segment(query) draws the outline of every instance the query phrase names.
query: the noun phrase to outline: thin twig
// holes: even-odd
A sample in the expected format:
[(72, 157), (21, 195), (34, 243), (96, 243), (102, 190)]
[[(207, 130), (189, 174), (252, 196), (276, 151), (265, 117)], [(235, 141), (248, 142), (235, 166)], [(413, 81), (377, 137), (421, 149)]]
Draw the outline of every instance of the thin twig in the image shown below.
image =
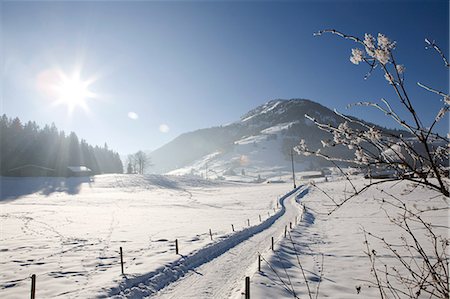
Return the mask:
[(449, 62), (440, 48), (435, 42), (435, 41), (430, 42), (428, 39), (425, 39), (425, 43), (428, 45), (424, 48), (429, 49), (427, 48), (431, 47), (440, 55), (444, 62), (445, 66), (449, 68), (450, 66)]

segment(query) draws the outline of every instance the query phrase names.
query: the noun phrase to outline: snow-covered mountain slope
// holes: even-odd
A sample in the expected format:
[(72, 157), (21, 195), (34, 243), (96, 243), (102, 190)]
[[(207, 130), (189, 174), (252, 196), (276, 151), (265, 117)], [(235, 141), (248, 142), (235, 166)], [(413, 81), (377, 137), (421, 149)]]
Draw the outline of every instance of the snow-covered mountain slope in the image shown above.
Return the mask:
[[(291, 172), (291, 160), (283, 154), (283, 144), (285, 140), (286, 133), (289, 128), (296, 124), (296, 122), (291, 122), (276, 125), (266, 128), (255, 134), (248, 136), (244, 136), (236, 140), (228, 150), (218, 150), (211, 154), (205, 156), (181, 168), (168, 172), (175, 175), (194, 174), (204, 176), (211, 178), (223, 178), (233, 180), (253, 181), (276, 177), (281, 177)], [(301, 170), (309, 166), (304, 162), (300, 161), (295, 163), (295, 170)]]
[[(321, 131), (309, 120), (304, 117), (306, 113), (321, 122), (336, 125), (345, 120), (329, 109), (313, 101), (302, 99), (292, 99), (290, 100), (273, 100), (250, 111), (242, 116), (240, 120), (227, 125), (199, 130), (181, 135), (167, 144), (151, 153), (152, 162), (155, 166), (150, 170), (158, 173), (183, 174), (194, 174), (210, 178), (252, 181), (278, 177), (287, 175), (291, 170), (291, 150), (301, 139), (305, 139), (310, 147), (315, 148), (321, 147), (320, 140), (329, 138), (326, 132)], [(317, 169), (327, 165), (324, 161), (312, 157), (302, 157), (294, 155), (295, 169), (299, 171), (304, 170)], [(354, 155), (348, 150), (337, 147), (332, 150), (342, 155)]]

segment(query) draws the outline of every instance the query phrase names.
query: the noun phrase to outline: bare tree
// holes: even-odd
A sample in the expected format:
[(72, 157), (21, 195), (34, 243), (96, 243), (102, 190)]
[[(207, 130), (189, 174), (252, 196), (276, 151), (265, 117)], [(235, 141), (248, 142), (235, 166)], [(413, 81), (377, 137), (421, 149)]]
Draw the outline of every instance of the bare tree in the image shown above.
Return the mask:
[(137, 162), (136, 158), (134, 154), (129, 154), (127, 157), (127, 173), (129, 174), (136, 173), (137, 171)]
[[(396, 134), (389, 131), (379, 129), (353, 118), (348, 117), (336, 111), (345, 121), (338, 125), (325, 124), (305, 114), (320, 129), (330, 133), (330, 139), (322, 141), (323, 147), (345, 146), (354, 151), (354, 159), (348, 159), (323, 153), (321, 149), (311, 150), (303, 139), (296, 148), (297, 153), (322, 157), (335, 165), (351, 186), (352, 192), (346, 195), (343, 200), (337, 200), (327, 194), (335, 206), (331, 213), (356, 196), (371, 188), (379, 188), (380, 201), (393, 207), (398, 213), (394, 216), (386, 212), (387, 219), (400, 228), (399, 243), (394, 243), (386, 240), (381, 236), (365, 231), (366, 254), (370, 258), (374, 280), (373, 285), (379, 288), (380, 298), (416, 298), (425, 295), (430, 298), (449, 298), (449, 282), (448, 267), (449, 257), (448, 246), (450, 242), (449, 237), (438, 233), (437, 226), (424, 220), (423, 213), (434, 212), (432, 208), (421, 210), (411, 206), (405, 200), (387, 192), (381, 186), (385, 183), (395, 181), (407, 181), (411, 182), (408, 192), (413, 192), (418, 187), (430, 189), (430, 194), (440, 194), (448, 209), (449, 192), (448, 175), (449, 137), (441, 135), (434, 130), (436, 124), (443, 119), (450, 106), (450, 95), (421, 83), (416, 84), (429, 92), (431, 96), (441, 97), (442, 105), (431, 124), (425, 125), (414, 105), (405, 85), (405, 67), (397, 62), (394, 53), (396, 44), (381, 33), (376, 38), (366, 33), (363, 39), (333, 30), (324, 30), (315, 34), (331, 33), (356, 43), (362, 47), (352, 49), (351, 62), (355, 64), (366, 63), (369, 67), (368, 77), (377, 69), (381, 70), (387, 82), (393, 89), (402, 106), (402, 111), (395, 111), (387, 99), (382, 99), (378, 102), (360, 102), (352, 105), (371, 107), (381, 111), (401, 126), (406, 132)], [(379, 265), (376, 252), (370, 246), (369, 239), (380, 242), (394, 257), (401, 268), (389, 264)], [(370, 180), (361, 187), (354, 184), (348, 173), (343, 170), (342, 165), (352, 165), (365, 170)], [(425, 39), (426, 47), (435, 50), (441, 57), (446, 68), (450, 68), (448, 61), (436, 43)], [(381, 173), (378, 180), (371, 180)], [(406, 120), (404, 115), (408, 115), (410, 120)]]
[(127, 172), (129, 173), (133, 173), (144, 174), (145, 170), (149, 167), (153, 165), (150, 158), (146, 153), (142, 151), (139, 151), (134, 154), (132, 154), (128, 155), (127, 160)]
[(150, 158), (147, 154), (142, 151), (138, 151), (138, 152), (134, 154), (135, 159), (137, 167), (137, 169), (136, 169), (139, 174), (144, 174), (146, 168), (152, 166)]

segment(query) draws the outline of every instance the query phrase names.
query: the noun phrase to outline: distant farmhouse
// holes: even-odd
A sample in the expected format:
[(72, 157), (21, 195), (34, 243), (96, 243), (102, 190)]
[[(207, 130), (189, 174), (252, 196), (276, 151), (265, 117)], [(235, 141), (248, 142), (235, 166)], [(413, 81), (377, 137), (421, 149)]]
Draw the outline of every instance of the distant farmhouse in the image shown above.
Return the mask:
[(10, 176), (27, 177), (49, 176), (53, 176), (56, 170), (32, 164), (28, 164), (26, 165), (25, 165), (10, 169), (8, 172)]
[(67, 169), (67, 176), (71, 176), (72, 177), (77, 176), (75, 177), (89, 176), (92, 174), (92, 170), (88, 168), (85, 166), (68, 166)]

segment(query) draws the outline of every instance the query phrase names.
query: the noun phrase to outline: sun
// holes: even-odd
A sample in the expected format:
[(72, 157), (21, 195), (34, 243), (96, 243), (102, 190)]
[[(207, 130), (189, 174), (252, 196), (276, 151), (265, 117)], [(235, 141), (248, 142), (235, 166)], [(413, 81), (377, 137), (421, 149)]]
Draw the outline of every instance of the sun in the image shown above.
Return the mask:
[(83, 80), (80, 76), (80, 72), (76, 71), (70, 75), (60, 72), (57, 80), (53, 85), (53, 89), (56, 100), (55, 101), (55, 105), (59, 105), (63, 104), (67, 106), (70, 115), (77, 107), (82, 108), (85, 112), (89, 111), (88, 105), (87, 103), (88, 99), (96, 97), (96, 94), (89, 89), (90, 85), (96, 80), (88, 79), (90, 80)]
[(100, 96), (90, 89), (93, 83), (99, 79), (98, 74), (85, 79), (81, 76), (82, 72), (82, 67), (77, 65), (72, 73), (67, 73), (59, 68), (51, 68), (44, 70), (37, 74), (36, 81), (36, 86), (37, 88), (45, 98), (51, 100), (51, 106), (66, 106), (69, 116), (71, 116), (75, 109), (79, 108), (85, 112), (90, 114), (89, 105), (89, 101)]

